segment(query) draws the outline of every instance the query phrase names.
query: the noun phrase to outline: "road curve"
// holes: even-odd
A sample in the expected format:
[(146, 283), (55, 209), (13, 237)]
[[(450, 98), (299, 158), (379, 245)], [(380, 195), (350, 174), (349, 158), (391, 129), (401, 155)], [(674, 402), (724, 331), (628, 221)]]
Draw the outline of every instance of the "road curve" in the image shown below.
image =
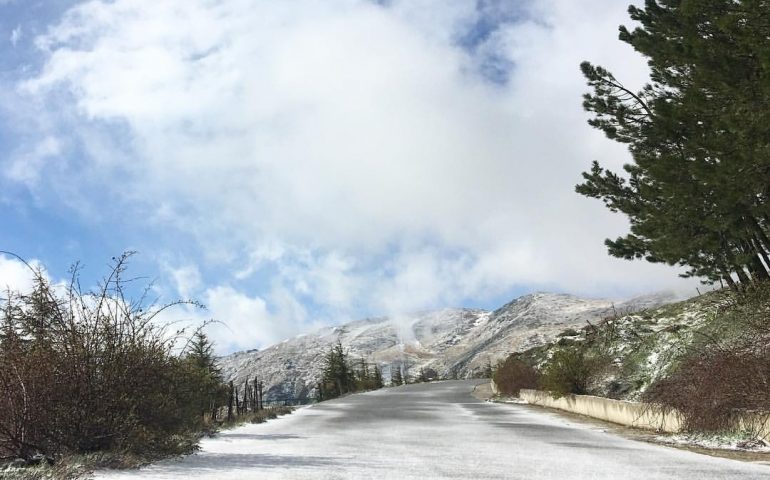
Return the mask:
[(698, 479), (770, 479), (770, 467), (703, 455), (627, 439), (521, 405), (485, 403), (469, 395), (477, 381), (449, 381), (405, 386), (350, 396), (301, 409), (293, 414), (264, 424), (246, 426), (224, 432), (216, 438), (203, 440), (201, 453), (157, 463), (137, 471), (108, 471), (95, 473), (97, 479), (209, 479), (213, 480), (318, 479), (591, 479)]

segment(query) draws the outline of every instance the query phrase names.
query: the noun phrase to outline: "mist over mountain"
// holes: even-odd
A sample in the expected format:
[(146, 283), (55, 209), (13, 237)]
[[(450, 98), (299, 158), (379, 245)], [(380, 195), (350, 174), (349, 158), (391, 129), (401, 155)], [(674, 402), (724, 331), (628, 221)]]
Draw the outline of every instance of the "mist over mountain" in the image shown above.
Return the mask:
[(603, 299), (587, 299), (565, 294), (537, 293), (520, 297), (493, 311), (451, 308), (390, 317), (368, 318), (299, 335), (264, 349), (239, 352), (219, 358), (219, 364), (225, 378), (238, 384), (258, 377), (265, 385), (265, 397), (267, 401), (289, 399), (302, 400), (316, 396), (315, 387), (320, 379), (325, 355), (333, 344), (340, 342), (353, 361), (363, 358), (367, 362), (380, 365), (387, 384), (393, 366), (402, 366), (413, 379), (421, 368), (432, 368), (442, 377), (468, 378), (481, 372), (489, 362), (494, 364), (511, 353), (546, 343), (567, 327), (581, 327), (610, 315), (641, 310), (672, 302), (678, 298), (672, 293), (659, 293), (619, 302)]

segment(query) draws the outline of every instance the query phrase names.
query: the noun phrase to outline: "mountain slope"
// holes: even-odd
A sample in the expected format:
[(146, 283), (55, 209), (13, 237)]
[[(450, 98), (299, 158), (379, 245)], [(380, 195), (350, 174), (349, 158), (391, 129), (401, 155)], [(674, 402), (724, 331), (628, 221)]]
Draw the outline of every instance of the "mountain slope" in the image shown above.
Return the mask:
[(446, 309), (403, 316), (365, 319), (334, 327), (328, 327), (284, 341), (260, 351), (239, 352), (219, 359), (224, 377), (238, 384), (258, 377), (265, 385), (265, 396), (268, 401), (290, 399), (300, 400), (315, 397), (315, 386), (320, 379), (324, 356), (338, 340), (354, 360), (360, 358), (380, 365), (387, 383), (391, 367), (401, 365), (413, 376), (423, 367), (435, 369), (441, 377), (467, 378), (479, 373), (489, 363), (493, 364), (511, 353), (547, 343), (565, 328), (583, 326), (588, 322), (595, 322), (617, 311), (628, 312), (673, 301), (673, 295), (661, 294), (613, 304), (610, 300), (585, 299), (561, 294), (538, 293), (521, 297), (492, 312), (474, 309)]

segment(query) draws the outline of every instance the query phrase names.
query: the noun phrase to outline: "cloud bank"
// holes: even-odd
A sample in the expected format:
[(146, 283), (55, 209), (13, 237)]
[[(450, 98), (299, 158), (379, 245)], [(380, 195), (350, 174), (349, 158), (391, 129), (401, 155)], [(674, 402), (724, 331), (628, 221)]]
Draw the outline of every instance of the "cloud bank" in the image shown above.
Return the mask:
[[(158, 258), (177, 294), (195, 296), (210, 304), (211, 315), (231, 324), (214, 338), (226, 349), (260, 346), (305, 329), (311, 323), (328, 323), (366, 314), (388, 314), (447, 305), (480, 304), (525, 290), (557, 290), (588, 295), (615, 296), (690, 285), (677, 279), (675, 269), (608, 258), (602, 240), (625, 232), (626, 221), (572, 191), (593, 158), (614, 166), (629, 160), (629, 154), (587, 127), (580, 103), (585, 87), (577, 65), (585, 59), (607, 66), (632, 85), (645, 82), (644, 61), (616, 39), (617, 25), (628, 22), (624, 3), (611, 0), (514, 2), (436, 1), (295, 0), (286, 2), (233, 0), (217, 2), (117, 0), (86, 2), (72, 9), (35, 42), (45, 58), (41, 70), (17, 83), (18, 93), (39, 105), (38, 138), (10, 160), (6, 181), (22, 182), (45, 202), (64, 201), (84, 218), (108, 226), (113, 219), (95, 214), (105, 199), (121, 210), (120, 221), (163, 234), (137, 245)], [(72, 196), (57, 187), (61, 174), (82, 188)], [(200, 271), (217, 272), (211, 279)]]

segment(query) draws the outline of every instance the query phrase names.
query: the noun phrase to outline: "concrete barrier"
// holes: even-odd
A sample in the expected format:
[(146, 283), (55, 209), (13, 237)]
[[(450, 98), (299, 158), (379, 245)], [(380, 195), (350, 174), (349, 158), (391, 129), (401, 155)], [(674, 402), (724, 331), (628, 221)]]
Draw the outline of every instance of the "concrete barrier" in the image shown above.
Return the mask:
[(666, 432), (677, 432), (681, 430), (681, 420), (678, 412), (664, 412), (660, 409), (648, 404), (609, 399), (605, 398), (585, 395), (569, 395), (555, 399), (547, 392), (535, 390), (522, 389), (519, 396), (531, 404), (554, 408), (628, 426)]
[[(678, 411), (666, 412), (655, 406), (643, 403), (617, 400), (600, 397), (584, 395), (569, 395), (555, 399), (547, 392), (536, 390), (522, 389), (519, 396), (529, 403), (562, 410), (622, 425), (651, 430), (673, 433), (681, 431), (682, 420)], [(748, 432), (755, 437), (770, 442), (770, 414), (745, 414), (737, 418), (734, 430)]]
[(758, 414), (747, 414), (739, 418), (738, 423), (738, 430), (746, 431), (770, 443), (770, 413), (762, 414)]

